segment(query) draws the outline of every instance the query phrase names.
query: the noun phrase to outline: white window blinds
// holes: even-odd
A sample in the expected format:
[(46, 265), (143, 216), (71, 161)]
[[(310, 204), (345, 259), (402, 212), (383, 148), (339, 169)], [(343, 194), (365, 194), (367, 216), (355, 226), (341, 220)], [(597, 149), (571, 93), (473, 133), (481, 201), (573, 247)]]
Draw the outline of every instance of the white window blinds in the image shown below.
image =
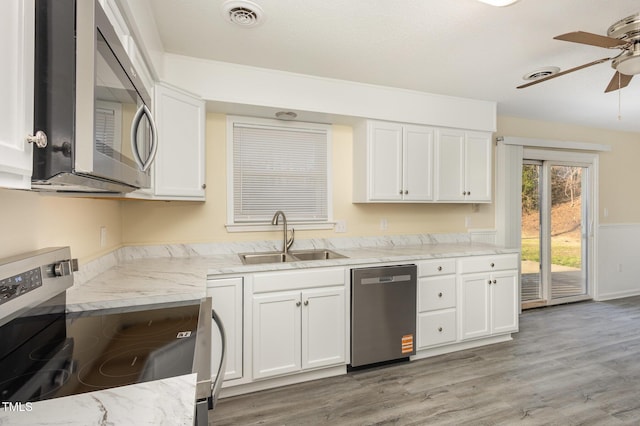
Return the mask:
[(233, 127), (233, 178), (234, 224), (269, 222), (277, 210), (283, 210), (290, 222), (326, 222), (328, 218), (328, 137), (326, 129), (269, 126), (234, 122)]

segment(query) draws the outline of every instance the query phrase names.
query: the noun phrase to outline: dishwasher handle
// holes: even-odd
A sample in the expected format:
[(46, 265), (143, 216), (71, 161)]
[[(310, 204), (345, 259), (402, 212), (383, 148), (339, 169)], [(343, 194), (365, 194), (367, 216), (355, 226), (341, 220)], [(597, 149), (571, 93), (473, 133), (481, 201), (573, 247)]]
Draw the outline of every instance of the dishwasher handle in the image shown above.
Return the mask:
[(380, 276), (365, 278), (361, 278), (360, 284), (365, 285), (375, 284), (379, 284), (398, 283), (410, 281), (412, 280), (412, 276), (409, 274), (404, 274), (400, 275), (384, 276)]

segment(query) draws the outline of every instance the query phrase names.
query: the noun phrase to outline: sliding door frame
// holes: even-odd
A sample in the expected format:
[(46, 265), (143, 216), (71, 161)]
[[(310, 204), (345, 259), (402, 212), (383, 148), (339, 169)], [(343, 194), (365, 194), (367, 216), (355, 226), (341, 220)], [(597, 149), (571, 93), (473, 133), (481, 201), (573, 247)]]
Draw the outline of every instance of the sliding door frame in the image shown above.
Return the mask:
[(592, 166), (592, 170), (590, 174), (591, 184), (591, 204), (592, 214), (589, 229), (592, 251), (589, 264), (589, 274), (591, 278), (590, 287), (591, 294), (594, 300), (598, 300), (598, 251), (598, 198), (598, 186), (599, 152), (611, 151), (611, 147), (606, 145), (582, 142), (560, 141), (514, 137), (497, 137), (496, 146), (496, 243), (511, 248), (521, 248), (521, 219), (522, 164), (525, 149), (540, 149), (544, 151), (551, 149), (566, 152), (572, 155), (583, 155), (590, 159)]

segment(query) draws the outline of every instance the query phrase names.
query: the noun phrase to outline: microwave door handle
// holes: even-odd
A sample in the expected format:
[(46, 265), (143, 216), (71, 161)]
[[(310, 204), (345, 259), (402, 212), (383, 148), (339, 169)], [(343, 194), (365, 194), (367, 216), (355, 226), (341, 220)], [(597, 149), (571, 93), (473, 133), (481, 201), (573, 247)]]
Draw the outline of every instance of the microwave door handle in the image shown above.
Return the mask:
[[(131, 127), (131, 147), (134, 158), (140, 170), (144, 172), (148, 170), (155, 158), (157, 151), (157, 129), (151, 113), (147, 106), (143, 104), (138, 110), (135, 115)], [(150, 123), (151, 137), (150, 152), (148, 158), (143, 162), (138, 149), (137, 140), (137, 131), (143, 116), (146, 116)]]
[(151, 165), (154, 161), (156, 156), (158, 147), (157, 130), (156, 124), (152, 114), (145, 104), (144, 107), (144, 112), (147, 117), (150, 124), (151, 136), (151, 141), (150, 152), (148, 157), (144, 165), (143, 171), (146, 171)]

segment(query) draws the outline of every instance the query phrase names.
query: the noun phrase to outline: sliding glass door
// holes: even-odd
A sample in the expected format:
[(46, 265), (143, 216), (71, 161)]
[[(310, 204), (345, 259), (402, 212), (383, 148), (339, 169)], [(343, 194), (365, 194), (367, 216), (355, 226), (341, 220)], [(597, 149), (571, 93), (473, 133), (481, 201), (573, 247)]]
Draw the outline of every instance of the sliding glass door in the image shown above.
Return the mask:
[(548, 159), (532, 159), (524, 161), (522, 181), (522, 261), (521, 298), (524, 308), (589, 299), (589, 272), (588, 264), (590, 249), (589, 229), (590, 217), (589, 164)]

